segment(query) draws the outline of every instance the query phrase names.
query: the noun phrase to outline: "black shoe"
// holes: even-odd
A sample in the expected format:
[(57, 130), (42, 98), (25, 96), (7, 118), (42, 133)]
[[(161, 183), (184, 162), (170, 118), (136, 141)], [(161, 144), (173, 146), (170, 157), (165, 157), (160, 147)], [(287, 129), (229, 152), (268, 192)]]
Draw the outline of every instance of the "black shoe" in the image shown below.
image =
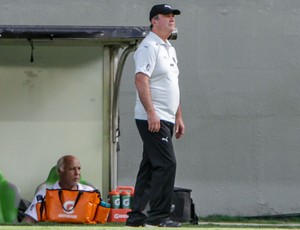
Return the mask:
[(140, 224), (136, 223), (132, 224), (130, 223), (125, 223), (125, 226), (128, 227), (145, 227), (145, 224)]
[(145, 225), (131, 225), (125, 224), (125, 227), (145, 227)]
[(130, 227), (143, 227), (145, 226), (145, 222), (147, 217), (146, 215), (140, 212), (136, 211), (134, 212), (129, 212), (127, 213), (128, 217), (126, 220), (125, 226)]
[(181, 227), (181, 223), (174, 221), (168, 219), (168, 220), (163, 221), (160, 223), (156, 225), (148, 224), (144, 225), (147, 227)]

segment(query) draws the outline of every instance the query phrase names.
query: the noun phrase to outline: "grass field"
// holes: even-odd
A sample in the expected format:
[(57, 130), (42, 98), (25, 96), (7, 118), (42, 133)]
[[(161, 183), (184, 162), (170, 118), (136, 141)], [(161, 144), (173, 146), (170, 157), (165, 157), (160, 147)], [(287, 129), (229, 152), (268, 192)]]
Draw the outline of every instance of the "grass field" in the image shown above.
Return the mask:
[[(37, 225), (33, 226), (0, 226), (0, 230), (83, 230), (115, 230), (122, 230), (120, 229), (133, 230), (137, 228), (117, 227), (95, 226), (46, 226), (42, 226)], [(216, 230), (240, 230), (244, 229), (249, 230), (255, 230), (259, 229), (270, 230), (280, 229), (281, 230), (296, 229), (300, 229), (300, 227), (296, 227), (288, 226), (285, 227), (281, 226), (276, 227), (256, 226), (253, 227), (249, 226), (225, 226), (198, 226), (194, 228), (196, 229), (203, 228), (203, 229)], [(181, 227), (180, 230), (190, 230), (193, 228), (189, 228)], [(169, 228), (159, 228), (159, 229), (163, 230), (164, 229), (171, 229)]]
[[(227, 222), (200, 222), (199, 225), (184, 224), (181, 228), (176, 228), (179, 230), (194, 230), (192, 229), (198, 230), (202, 229), (213, 230), (240, 230), (244, 229), (249, 230), (255, 230), (259, 229), (270, 230), (280, 229), (281, 230), (296, 229), (300, 229), (300, 223), (279, 223), (275, 224), (261, 223), (243, 223), (233, 222), (231, 223)], [(105, 225), (76, 225), (50, 224), (42, 223), (44, 224), (26, 225), (22, 224), (16, 225), (0, 225), (0, 230), (119, 230), (123, 229), (130, 230), (136, 230), (137, 228), (131, 227), (126, 227), (122, 224), (112, 224), (112, 223)], [(162, 230), (165, 229), (171, 229), (169, 228), (154, 228)], [(144, 228), (138, 228), (139, 229), (146, 229)]]
[[(182, 227), (176, 229), (181, 230), (199, 230), (203, 229), (212, 230), (240, 230), (244, 229), (249, 230), (258, 230), (256, 229), (270, 230), (281, 229), (279, 230), (296, 229), (300, 229), (300, 216), (293, 217), (275, 218), (247, 218), (239, 217), (217, 216), (209, 216), (211, 217), (201, 218), (200, 217), (198, 225), (193, 225), (188, 223), (184, 223)], [(135, 230), (138, 228), (133, 228), (125, 227), (124, 223), (108, 223), (104, 225), (78, 225), (47, 223), (39, 223), (32, 225), (25, 224), (11, 225), (0, 225), (0, 230), (119, 230), (123, 229), (130, 230)], [(161, 230), (170, 228), (158, 228)]]

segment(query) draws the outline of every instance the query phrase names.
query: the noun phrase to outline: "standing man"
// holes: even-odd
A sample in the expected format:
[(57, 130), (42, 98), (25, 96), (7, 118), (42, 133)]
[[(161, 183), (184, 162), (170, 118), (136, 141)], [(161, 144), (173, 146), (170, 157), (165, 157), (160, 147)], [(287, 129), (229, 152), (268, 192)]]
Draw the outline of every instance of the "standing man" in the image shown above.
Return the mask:
[[(135, 53), (134, 57), (136, 69), (135, 72), (135, 82), (137, 90), (137, 96), (135, 110), (135, 116), (136, 124), (143, 142), (143, 155), (136, 181), (134, 197), (132, 207), (132, 211), (128, 213), (127, 226), (144, 226), (175, 227), (179, 227), (182, 225), (169, 219), (171, 209), (176, 170), (176, 161), (172, 141), (173, 132), (175, 128), (175, 136), (178, 140), (184, 133), (185, 128), (182, 117), (180, 103), (180, 96), (178, 80), (179, 71), (177, 64), (177, 58), (175, 50), (168, 40), (175, 27), (175, 20), (174, 15), (178, 15), (182, 12), (176, 9), (172, 9), (170, 5), (162, 4), (153, 6), (150, 12), (151, 31), (143, 41)], [(146, 216), (143, 212), (149, 200), (150, 209)]]

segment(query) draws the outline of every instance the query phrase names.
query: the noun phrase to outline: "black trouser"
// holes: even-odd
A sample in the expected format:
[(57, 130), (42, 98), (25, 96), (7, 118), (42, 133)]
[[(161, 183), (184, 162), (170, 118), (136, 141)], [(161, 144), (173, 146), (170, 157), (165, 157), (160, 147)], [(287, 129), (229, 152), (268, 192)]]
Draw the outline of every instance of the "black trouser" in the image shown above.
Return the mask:
[[(145, 223), (152, 224), (158, 224), (163, 220), (169, 218), (172, 202), (172, 196), (174, 188), (176, 169), (176, 160), (173, 147), (172, 140), (174, 124), (165, 121), (161, 121), (161, 127), (158, 133), (153, 133), (148, 131), (148, 122), (145, 120), (136, 120), (136, 124), (143, 142), (143, 155), (136, 181), (135, 190), (132, 206), (132, 212), (128, 213), (129, 216), (127, 220), (127, 225), (141, 225)], [(142, 213), (149, 201), (150, 210), (147, 212), (147, 216)]]

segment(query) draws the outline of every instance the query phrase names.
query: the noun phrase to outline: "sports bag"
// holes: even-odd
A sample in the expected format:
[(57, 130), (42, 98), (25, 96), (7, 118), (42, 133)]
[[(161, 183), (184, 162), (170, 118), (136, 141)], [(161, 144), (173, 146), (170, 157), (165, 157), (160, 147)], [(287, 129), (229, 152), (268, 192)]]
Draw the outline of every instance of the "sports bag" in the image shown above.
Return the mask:
[(36, 207), (38, 216), (38, 221), (43, 221), (63, 223), (71, 223), (92, 224), (96, 224), (97, 222), (104, 223), (106, 222), (110, 208), (100, 206), (101, 199), (100, 192), (97, 190), (91, 191), (73, 190), (51, 189), (47, 189), (45, 197)]

